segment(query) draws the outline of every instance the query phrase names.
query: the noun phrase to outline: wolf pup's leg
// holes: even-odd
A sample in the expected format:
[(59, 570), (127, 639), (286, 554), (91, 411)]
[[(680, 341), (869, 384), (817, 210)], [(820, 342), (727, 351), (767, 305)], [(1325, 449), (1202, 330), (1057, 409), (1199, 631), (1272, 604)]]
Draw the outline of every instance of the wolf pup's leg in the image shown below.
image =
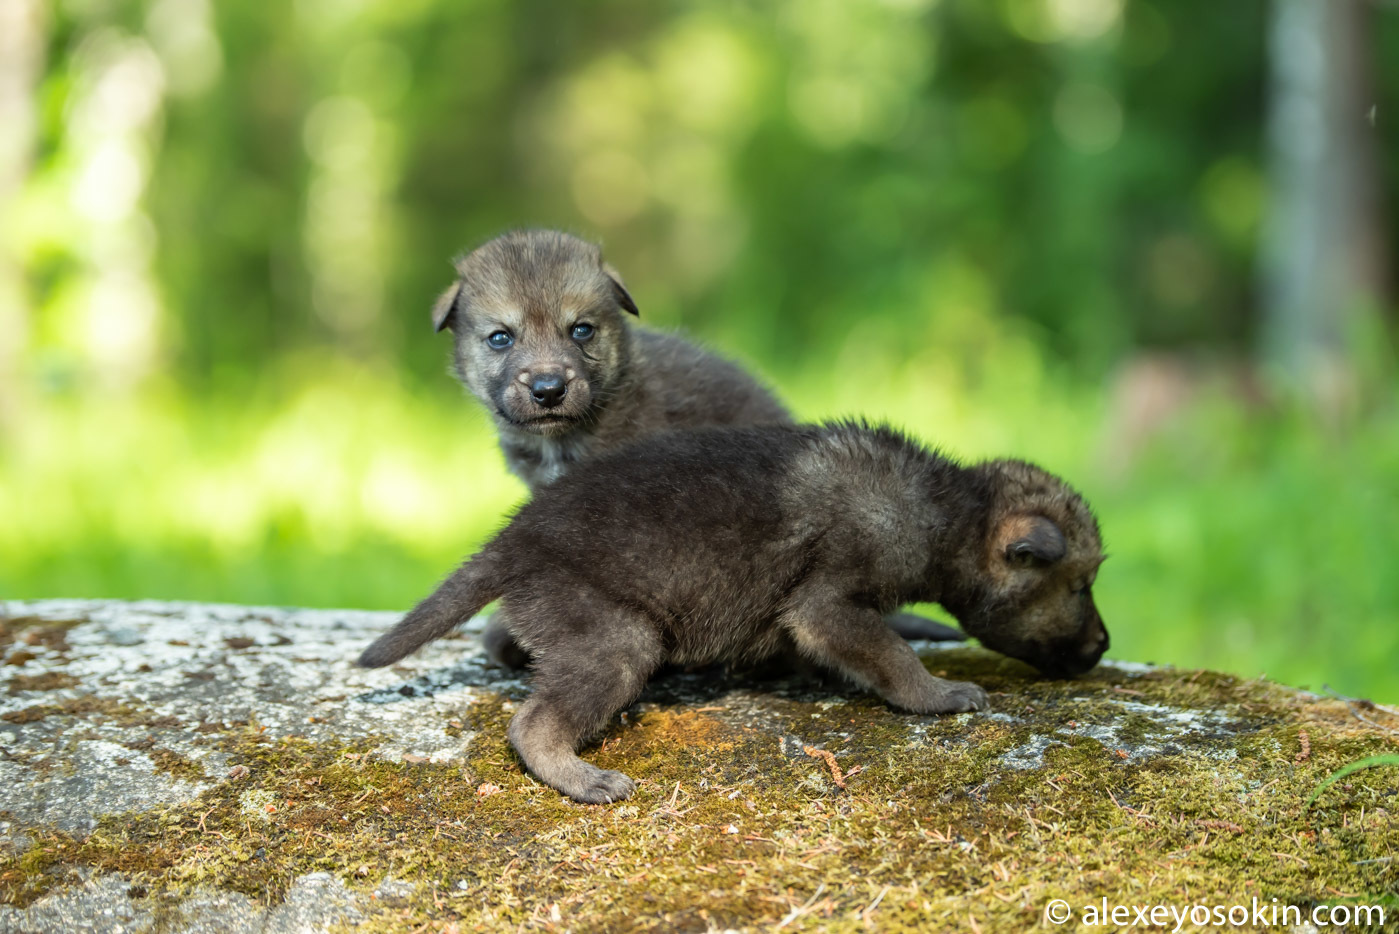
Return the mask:
[(483, 647), (489, 659), (498, 666), (513, 669), (523, 669), (527, 667), (531, 656), (520, 647), (509, 630), (509, 626), (506, 609), (500, 608), (488, 618), (481, 636)]
[[(616, 606), (602, 606), (596, 598), (579, 607), (574, 618), (549, 620), (549, 630), (568, 635), (551, 638), (541, 645), (528, 639), (534, 652), (534, 692), (510, 721), (509, 740), (534, 776), (578, 802), (593, 804), (620, 801), (634, 792), (634, 781), (622, 773), (593, 766), (575, 755), (580, 745), (606, 725), (610, 718), (634, 700), (663, 658), (663, 649), (654, 628), (634, 611)], [(526, 632), (534, 620), (526, 617), (527, 610), (511, 607), (512, 626)]]
[(965, 641), (967, 637), (961, 630), (916, 614), (907, 612), (896, 612), (884, 617), (885, 624), (905, 640), (952, 641)]
[(832, 667), (879, 694), (893, 706), (916, 713), (939, 714), (989, 708), (987, 693), (975, 683), (948, 681), (932, 676), (906, 641), (886, 625), (876, 609), (859, 606), (833, 590), (822, 588), (795, 595), (782, 619), (799, 651), (821, 664)]

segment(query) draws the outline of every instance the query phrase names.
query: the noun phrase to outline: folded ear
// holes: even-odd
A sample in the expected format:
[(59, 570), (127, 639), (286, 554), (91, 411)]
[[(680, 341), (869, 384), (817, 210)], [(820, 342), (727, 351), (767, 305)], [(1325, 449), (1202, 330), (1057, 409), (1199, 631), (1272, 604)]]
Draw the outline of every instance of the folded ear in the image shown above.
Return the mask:
[(621, 277), (611, 265), (604, 263), (602, 267), (605, 274), (610, 280), (616, 300), (623, 309), (639, 317), (639, 311), (634, 301), (622, 283)]
[(1067, 545), (1063, 533), (1053, 521), (1041, 515), (1017, 515), (1004, 520), (998, 539), (1005, 542), (1004, 553), (1006, 560), (1014, 565), (1049, 564), (1061, 560), (1067, 552)]
[(432, 318), (435, 332), (439, 332), (450, 324), (454, 314), (461, 289), (461, 282), (457, 281), (440, 295), (432, 308)]

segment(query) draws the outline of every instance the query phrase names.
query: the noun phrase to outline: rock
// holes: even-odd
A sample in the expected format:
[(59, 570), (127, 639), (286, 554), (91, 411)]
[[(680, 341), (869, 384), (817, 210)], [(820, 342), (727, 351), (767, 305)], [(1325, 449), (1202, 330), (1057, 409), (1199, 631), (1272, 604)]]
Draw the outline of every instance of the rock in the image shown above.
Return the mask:
[(149, 930), (154, 920), (149, 912), (135, 906), (129, 896), (130, 882), (118, 875), (109, 874), (62, 889), (40, 900), (23, 912), (0, 905), (0, 931), (17, 934), (42, 934), (59, 931), (80, 934)]
[(528, 692), (523, 678), (485, 663), (473, 624), (389, 670), (358, 670), (351, 662), (398, 614), (144, 602), (45, 601), (0, 603), (0, 645), (8, 691), (0, 694), (0, 931), (306, 931), (459, 925), (459, 929), (692, 930), (846, 927), (1024, 929), (1038, 924), (1052, 899), (1065, 898), (1079, 916), (1106, 897), (1109, 905), (1278, 904), (1308, 910), (1345, 892), (1352, 902), (1394, 906), (1399, 769), (1378, 767), (1348, 775), (1308, 809), (1305, 801), (1332, 770), (1368, 755), (1399, 752), (1399, 717), (1389, 711), (1225, 675), (1109, 662), (1078, 681), (1040, 681), (1030, 669), (973, 647), (924, 647), (925, 664), (948, 677), (977, 680), (992, 693), (993, 711), (939, 718), (903, 715), (851, 687), (805, 675), (769, 680), (711, 670), (665, 674), (583, 755), (638, 779), (637, 795), (611, 808), (573, 805), (523, 774), (503, 735), (512, 709)]
[(145, 637), (141, 631), (130, 627), (119, 627), (107, 630), (107, 639), (111, 644), (119, 646), (132, 646), (144, 643)]
[(302, 934), (328, 930), (335, 925), (351, 925), (364, 919), (342, 881), (328, 872), (309, 873), (294, 880), (280, 905), (265, 909), (242, 893), (195, 891), (175, 904), (151, 904), (152, 899), (129, 879), (117, 874), (107, 874), (54, 892), (22, 911), (0, 905), (0, 932), (19, 934), (87, 934), (130, 934), (158, 930), (176, 930), (189, 934), (226, 934), (251, 930), (266, 934)]

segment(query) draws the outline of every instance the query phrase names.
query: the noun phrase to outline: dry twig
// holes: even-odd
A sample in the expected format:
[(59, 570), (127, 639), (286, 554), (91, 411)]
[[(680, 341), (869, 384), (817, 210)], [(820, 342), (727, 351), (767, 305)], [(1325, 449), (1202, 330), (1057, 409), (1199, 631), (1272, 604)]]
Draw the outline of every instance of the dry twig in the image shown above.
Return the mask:
[(775, 929), (779, 930), (787, 925), (808, 911), (820, 896), (825, 888), (825, 884), (821, 883), (805, 904), (799, 907), (793, 907), (789, 912), (777, 925)]
[(891, 886), (885, 885), (871, 904), (860, 912), (860, 917), (863, 923), (869, 923), (870, 916), (887, 894)]
[(1379, 723), (1363, 715), (1360, 711), (1361, 706), (1370, 709), (1379, 709), (1392, 714), (1390, 709), (1376, 704), (1366, 699), (1351, 698), (1340, 694), (1324, 684), (1323, 689), (1332, 697), (1343, 701), (1354, 716), (1366, 724), (1393, 735), (1399, 735), (1399, 730)]
[(846, 788), (845, 777), (837, 763), (834, 755), (828, 751), (805, 745), (803, 750), (809, 757), (823, 759), (830, 770), (834, 784), (841, 789)]

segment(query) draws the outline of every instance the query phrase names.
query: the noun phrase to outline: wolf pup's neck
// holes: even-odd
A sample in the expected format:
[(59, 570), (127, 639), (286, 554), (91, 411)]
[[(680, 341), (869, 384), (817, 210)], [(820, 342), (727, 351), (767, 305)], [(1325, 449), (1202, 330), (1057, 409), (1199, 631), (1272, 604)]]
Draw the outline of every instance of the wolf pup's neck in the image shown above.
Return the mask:
[(962, 607), (978, 602), (983, 596), (980, 582), (984, 576), (983, 558), (984, 544), (989, 534), (988, 509), (995, 494), (984, 474), (974, 467), (963, 467), (934, 453), (932, 467), (926, 477), (930, 496), (939, 506), (945, 522), (931, 531), (929, 553), (929, 579), (932, 583), (927, 593), (918, 595), (920, 601), (940, 603), (955, 615), (959, 615)]

